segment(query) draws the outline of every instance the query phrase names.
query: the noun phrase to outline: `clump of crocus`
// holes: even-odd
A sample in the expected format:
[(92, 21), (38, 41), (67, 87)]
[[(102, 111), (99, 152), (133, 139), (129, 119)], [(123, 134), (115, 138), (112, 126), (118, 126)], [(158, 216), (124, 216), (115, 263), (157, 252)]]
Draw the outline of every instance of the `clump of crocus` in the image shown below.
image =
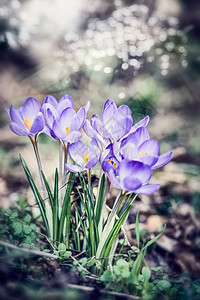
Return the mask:
[[(104, 104), (101, 118), (96, 114), (92, 116), (89, 122), (86, 118), (90, 105), (90, 101), (76, 113), (72, 97), (66, 93), (58, 102), (53, 96), (47, 96), (42, 107), (37, 100), (31, 97), (27, 99), (22, 107), (17, 110), (12, 106), (7, 110), (12, 122), (8, 125), (15, 134), (29, 137), (34, 147), (42, 183), (45, 199), (48, 194), (49, 202), (43, 201), (27, 167), (23, 159), (21, 158), (22, 164), (30, 183), (39, 206), (47, 234), (54, 240), (55, 244), (63, 242), (69, 247), (81, 251), (86, 251), (92, 257), (101, 258), (105, 268), (108, 262), (108, 256), (113, 257), (118, 243), (117, 236), (125, 220), (138, 193), (145, 194), (152, 194), (159, 189), (160, 184), (149, 184), (153, 170), (163, 166), (172, 159), (172, 151), (160, 156), (160, 146), (156, 140), (151, 139), (146, 128), (150, 118), (147, 116), (133, 126), (133, 120), (130, 109), (127, 105), (116, 106), (113, 100), (109, 99)], [(36, 139), (41, 132), (47, 134), (59, 142), (59, 173), (56, 168), (54, 190), (52, 191), (43, 173)], [(104, 219), (104, 213), (106, 209), (106, 202), (109, 189), (110, 183), (118, 189), (118, 193), (108, 217)], [(73, 177), (78, 173), (82, 189), (78, 191), (81, 215), (76, 205), (76, 199), (71, 202), (71, 196), (73, 185)], [(98, 190), (95, 197), (91, 184), (91, 171), (99, 163), (100, 171)], [(82, 138), (81, 127), (91, 139), (87, 147), (80, 139)], [(71, 209), (73, 205), (75, 212), (75, 218), (71, 218)], [(88, 179), (87, 184), (84, 178), (82, 172), (87, 172)], [(67, 161), (68, 153), (73, 163)], [(67, 171), (71, 172), (67, 178)]]

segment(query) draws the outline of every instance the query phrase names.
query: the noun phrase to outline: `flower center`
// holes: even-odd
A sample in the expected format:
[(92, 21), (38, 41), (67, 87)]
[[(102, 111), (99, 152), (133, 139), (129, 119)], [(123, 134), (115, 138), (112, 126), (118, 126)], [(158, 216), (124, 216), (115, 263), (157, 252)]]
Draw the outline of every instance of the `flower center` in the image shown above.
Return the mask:
[(30, 131), (31, 125), (32, 125), (29, 117), (27, 117), (24, 121), (25, 126), (27, 127), (28, 131)]
[(69, 134), (70, 126), (69, 123), (66, 127), (65, 131), (65, 135), (68, 136)]
[[(143, 154), (143, 150), (141, 150), (138, 156), (140, 158), (141, 158)], [(144, 155), (148, 155), (148, 152), (145, 152)]]
[(86, 165), (89, 160), (90, 158), (90, 153), (88, 151), (88, 155), (86, 151), (85, 150), (84, 159)]
[(113, 162), (112, 159), (107, 159), (108, 161), (112, 163), (113, 167), (116, 168), (116, 163)]

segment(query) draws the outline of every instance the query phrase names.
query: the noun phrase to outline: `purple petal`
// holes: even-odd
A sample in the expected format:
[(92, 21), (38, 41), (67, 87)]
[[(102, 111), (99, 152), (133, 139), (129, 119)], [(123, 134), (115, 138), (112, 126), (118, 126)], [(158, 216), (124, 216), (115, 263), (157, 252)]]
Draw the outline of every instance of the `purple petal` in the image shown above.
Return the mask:
[(140, 188), (142, 184), (141, 184), (140, 180), (139, 180), (136, 178), (134, 179), (130, 177), (126, 177), (123, 182), (123, 183), (124, 190), (130, 191), (134, 191), (139, 188)]
[(92, 149), (96, 147), (97, 149), (99, 147), (98, 144), (97, 140), (94, 138), (93, 137), (89, 145), (89, 149)]
[(109, 99), (108, 99), (104, 105), (102, 113), (102, 121), (105, 126), (108, 123), (110, 123), (111, 118), (115, 116), (114, 115), (117, 111), (117, 107), (113, 100)]
[(78, 114), (74, 115), (70, 126), (70, 132), (76, 130), (76, 131), (80, 130), (83, 125), (85, 121), (86, 114), (85, 109), (84, 107), (81, 107), (77, 113)]
[(90, 169), (96, 165), (99, 159), (99, 155), (94, 155), (96, 156), (93, 156), (90, 158), (85, 166), (86, 169)]
[(125, 138), (122, 141), (121, 146), (123, 146), (127, 143), (132, 143), (138, 147), (144, 142), (144, 141), (149, 140), (149, 135), (147, 129), (143, 127), (139, 127), (141, 128), (138, 128), (135, 132), (131, 133)]
[(96, 130), (98, 134), (99, 134), (104, 138), (110, 139), (112, 138), (110, 134), (107, 129), (106, 129), (104, 125), (100, 120), (96, 118), (96, 119), (93, 120), (93, 126), (94, 130)]
[(119, 109), (117, 109), (120, 114), (121, 114), (121, 118), (125, 118), (128, 114), (129, 115), (131, 116), (131, 112), (130, 108), (126, 105), (122, 105), (117, 108)]
[(11, 130), (12, 131), (16, 134), (20, 136), (28, 136), (29, 134), (28, 130), (18, 125), (17, 123), (12, 122), (8, 124), (10, 125), (9, 126)]
[(57, 111), (60, 116), (64, 110), (68, 108), (72, 108), (73, 110), (73, 107), (70, 101), (66, 99), (64, 99), (61, 103), (60, 101), (57, 107)]
[(64, 100), (69, 100), (71, 103), (71, 107), (74, 108), (74, 105), (72, 97), (69, 95), (67, 94), (65, 95), (61, 98), (59, 102), (62, 102)]
[(138, 155), (138, 151), (136, 145), (135, 145), (132, 143), (128, 143), (124, 145), (121, 149), (121, 154), (122, 154), (124, 158), (131, 160), (139, 160)]
[(150, 167), (146, 165), (145, 166), (142, 162), (136, 161), (123, 160), (119, 165), (119, 175), (120, 181), (122, 181), (127, 177), (129, 177), (136, 178), (142, 182), (140, 183), (145, 183), (149, 181), (152, 175), (152, 172)]
[(40, 132), (44, 129), (45, 123), (44, 115), (40, 112), (39, 112), (35, 119), (34, 120), (34, 121), (30, 129), (30, 133), (33, 134), (39, 133)]
[(71, 172), (81, 172), (85, 170), (85, 169), (77, 165), (75, 165), (65, 164), (66, 169)]
[(14, 109), (12, 105), (9, 110), (9, 113), (11, 120), (21, 126), (24, 126), (24, 123), (19, 113), (19, 111)]
[(139, 157), (143, 163), (149, 165), (149, 166), (153, 166), (158, 160), (158, 156), (160, 149), (159, 143), (155, 140), (147, 140), (142, 143), (138, 149), (138, 153)]
[(63, 140), (67, 137), (66, 136), (61, 127), (60, 122), (59, 120), (55, 120), (52, 127), (52, 131), (54, 135), (54, 138), (59, 139), (61, 139)]
[(47, 124), (51, 127), (52, 127), (54, 121), (59, 118), (59, 115), (55, 108), (52, 105), (48, 104), (44, 104), (42, 108)]
[(58, 105), (58, 103), (55, 97), (51, 95), (49, 95), (45, 98), (44, 103), (45, 104), (50, 104), (51, 105), (56, 109)]
[(32, 124), (34, 120), (37, 115), (40, 111), (41, 110), (41, 106), (40, 103), (34, 98), (30, 97), (27, 99), (26, 100), (23, 105), (22, 110), (23, 119), (27, 119), (28, 116), (31, 122)]
[(157, 162), (152, 168), (152, 169), (156, 169), (163, 166), (169, 162), (172, 158), (173, 152), (169, 152), (165, 154), (164, 154), (159, 157)]
[(116, 187), (120, 189), (122, 189), (118, 180), (116, 177), (113, 169), (110, 169), (108, 175), (110, 182)]
[(84, 125), (83, 124), (83, 129), (88, 137), (93, 138), (94, 137), (96, 132), (95, 132), (87, 119), (86, 118)]
[(66, 143), (70, 143), (71, 144), (76, 142), (81, 139), (82, 135), (79, 131), (74, 131), (70, 133), (69, 134), (67, 137), (66, 135), (64, 139), (63, 139)]
[(146, 127), (148, 125), (150, 117), (149, 119), (149, 116), (147, 116), (141, 120), (132, 127), (131, 132), (135, 132), (138, 128), (142, 127)]
[(87, 114), (90, 108), (90, 102), (89, 100), (85, 106), (84, 106), (86, 113)]
[(160, 187), (160, 185), (158, 184), (148, 184), (146, 185), (145, 185), (136, 190), (135, 189), (135, 193), (142, 194), (152, 194), (157, 191)]
[(133, 121), (132, 117), (128, 115), (126, 118), (122, 119), (116, 119), (116, 121), (115, 121), (111, 135), (113, 140), (116, 141), (123, 137), (126, 134), (130, 131)]
[(60, 117), (60, 124), (63, 131), (64, 133), (65, 131), (67, 126), (70, 126), (74, 116), (76, 113), (74, 109), (73, 108), (69, 108), (69, 107), (65, 109), (62, 113)]
[(85, 165), (84, 156), (85, 150), (87, 153), (87, 148), (82, 141), (78, 141), (74, 144), (69, 145), (68, 150), (70, 156), (72, 160), (78, 164), (79, 165), (83, 167)]

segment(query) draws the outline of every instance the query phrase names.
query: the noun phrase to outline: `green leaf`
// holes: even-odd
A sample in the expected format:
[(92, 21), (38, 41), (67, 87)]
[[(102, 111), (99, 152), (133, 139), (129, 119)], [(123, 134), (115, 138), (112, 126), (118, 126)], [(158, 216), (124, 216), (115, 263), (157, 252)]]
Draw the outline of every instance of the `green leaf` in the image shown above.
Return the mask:
[(136, 216), (136, 232), (137, 246), (139, 250), (140, 235), (139, 226), (139, 211)]
[(96, 214), (96, 220), (97, 226), (98, 226), (100, 219), (101, 213), (102, 215), (102, 210), (104, 198), (105, 182), (105, 174), (103, 174), (101, 180), (100, 186), (98, 200), (97, 198)]
[(31, 221), (31, 216), (30, 215), (26, 215), (23, 220), (23, 222), (29, 224)]
[(133, 203), (135, 200), (137, 196), (137, 194), (136, 194), (124, 211), (117, 221), (116, 221), (107, 238), (102, 249), (100, 257), (105, 257), (105, 258), (109, 256), (110, 250), (115, 239), (128, 214), (131, 208)]
[(44, 171), (41, 171), (44, 182), (46, 188), (50, 203), (52, 210), (53, 208), (53, 196), (49, 185), (43, 172)]
[(159, 280), (159, 283), (158, 281), (157, 286), (158, 290), (162, 291), (165, 290), (165, 291), (171, 287), (171, 283), (167, 280)]
[(101, 275), (100, 279), (105, 282), (110, 282), (112, 279), (112, 274), (110, 270), (108, 270), (104, 271), (105, 272)]
[(20, 235), (22, 232), (22, 228), (23, 230), (22, 225), (20, 222), (14, 222), (12, 225), (12, 226), (14, 230), (16, 235)]
[(147, 267), (143, 267), (142, 269), (142, 273), (144, 280), (144, 281), (148, 282), (151, 276), (151, 270)]
[(58, 246), (58, 250), (61, 251), (66, 251), (66, 245), (64, 243), (60, 243)]
[(41, 215), (46, 229), (47, 235), (50, 236), (49, 226), (48, 221), (46, 215), (45, 209), (45, 205), (41, 196), (35, 184), (31, 174), (22, 156), (20, 154), (20, 160), (26, 175), (29, 182), (31, 188), (35, 197), (37, 203), (40, 210)]
[(63, 258), (67, 259), (71, 257), (72, 253), (71, 251), (67, 251), (65, 252), (64, 252), (62, 256), (63, 256)]
[(61, 241), (63, 234), (63, 230), (65, 218), (66, 218), (66, 243), (67, 249), (69, 246), (69, 239), (70, 225), (71, 207), (71, 200), (70, 198), (73, 185), (73, 181), (75, 174), (76, 173), (70, 173), (69, 179), (63, 202), (62, 210), (61, 211), (60, 222), (59, 227), (58, 240)]
[(160, 233), (152, 239), (146, 243), (146, 245), (142, 248), (144, 251), (148, 249), (147, 248), (159, 239), (163, 233), (162, 231), (161, 233)]
[(27, 235), (33, 230), (29, 227), (31, 226), (23, 225), (23, 232), (26, 236)]
[(58, 171), (56, 167), (55, 176), (54, 192), (53, 205), (53, 237), (54, 241), (57, 241), (58, 227), (59, 221), (58, 212), (59, 214), (58, 208), (59, 210), (58, 201)]

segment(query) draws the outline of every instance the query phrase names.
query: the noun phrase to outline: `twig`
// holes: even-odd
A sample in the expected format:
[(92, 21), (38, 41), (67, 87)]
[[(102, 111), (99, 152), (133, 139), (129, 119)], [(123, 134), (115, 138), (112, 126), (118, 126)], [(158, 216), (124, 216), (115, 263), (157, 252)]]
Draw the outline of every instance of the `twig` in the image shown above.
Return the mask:
[[(122, 298), (137, 300), (140, 299), (139, 297), (130, 295), (128, 294), (122, 293), (111, 291), (105, 289), (101, 289), (99, 292), (102, 294), (112, 295), (114, 296), (118, 296)], [(95, 291), (95, 288), (86, 286), (81, 286), (73, 284), (67, 284), (68, 289), (69, 288), (76, 289), (88, 292), (92, 292)]]
[(22, 251), (28, 253), (32, 255), (42, 256), (54, 259), (58, 259), (58, 256), (48, 253), (37, 250), (32, 250), (25, 248), (18, 247), (14, 245), (0, 240), (0, 245), (5, 246), (3, 247), (7, 247), (17, 250)]

